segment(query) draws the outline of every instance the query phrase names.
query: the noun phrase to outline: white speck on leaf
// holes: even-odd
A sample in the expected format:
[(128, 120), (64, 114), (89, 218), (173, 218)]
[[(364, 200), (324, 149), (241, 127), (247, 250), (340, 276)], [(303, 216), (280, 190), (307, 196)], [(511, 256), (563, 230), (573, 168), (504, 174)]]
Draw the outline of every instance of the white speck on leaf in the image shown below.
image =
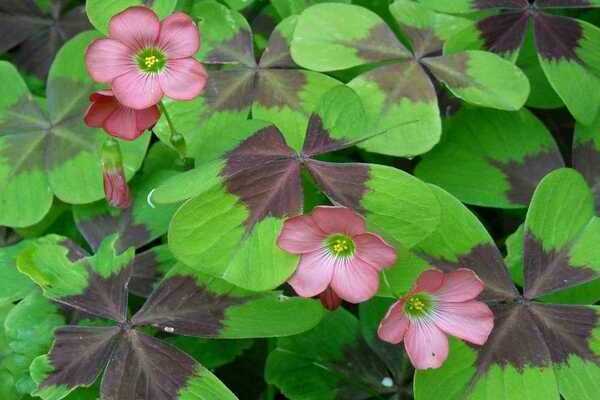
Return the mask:
[(381, 382), (381, 385), (387, 388), (389, 388), (393, 387), (394, 383), (393, 379), (389, 377), (384, 377)]

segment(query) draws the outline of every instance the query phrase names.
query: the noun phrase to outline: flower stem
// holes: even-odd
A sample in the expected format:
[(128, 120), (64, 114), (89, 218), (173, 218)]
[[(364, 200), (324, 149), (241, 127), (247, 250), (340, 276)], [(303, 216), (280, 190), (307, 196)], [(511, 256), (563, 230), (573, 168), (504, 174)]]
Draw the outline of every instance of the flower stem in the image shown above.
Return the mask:
[(171, 144), (179, 154), (182, 160), (186, 158), (187, 148), (185, 137), (181, 133), (177, 132), (175, 128), (172, 120), (167, 110), (162, 101), (157, 104), (161, 112), (165, 117), (170, 130), (170, 140), (169, 138)]

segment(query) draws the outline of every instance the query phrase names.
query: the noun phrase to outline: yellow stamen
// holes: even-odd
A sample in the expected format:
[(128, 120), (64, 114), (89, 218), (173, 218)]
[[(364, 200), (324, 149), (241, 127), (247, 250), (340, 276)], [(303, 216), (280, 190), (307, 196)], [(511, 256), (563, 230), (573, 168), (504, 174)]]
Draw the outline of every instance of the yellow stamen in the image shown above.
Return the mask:
[(144, 58), (144, 63), (147, 68), (151, 68), (152, 67), (158, 62), (158, 58), (156, 56), (152, 55)]

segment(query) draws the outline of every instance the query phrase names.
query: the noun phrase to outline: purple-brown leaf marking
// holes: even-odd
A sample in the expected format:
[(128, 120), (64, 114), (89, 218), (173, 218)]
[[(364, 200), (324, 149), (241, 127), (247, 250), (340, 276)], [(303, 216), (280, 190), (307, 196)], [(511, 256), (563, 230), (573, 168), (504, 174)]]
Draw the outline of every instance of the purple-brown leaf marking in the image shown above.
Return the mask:
[(583, 175), (594, 194), (597, 214), (600, 215), (600, 153), (592, 140), (581, 143), (575, 143), (573, 147), (573, 152), (572, 157), (573, 163), (573, 167), (579, 171)]
[(124, 322), (127, 318), (127, 284), (131, 275), (132, 269), (131, 265), (106, 278), (102, 277), (90, 268), (88, 268), (88, 286), (82, 294), (64, 297), (56, 300), (61, 303), (89, 314), (119, 322)]
[(563, 60), (581, 62), (576, 52), (583, 35), (583, 30), (580, 24), (575, 20), (567, 17), (557, 16), (541, 13), (537, 13), (534, 18), (534, 35), (537, 48), (540, 55), (547, 60), (552, 61)]
[(360, 202), (367, 191), (366, 183), (369, 178), (369, 169), (368, 165), (359, 163), (347, 163), (343, 164), (326, 162), (310, 159), (305, 161), (305, 166), (313, 178), (320, 190), (335, 204), (351, 208), (359, 212), (365, 211)]
[(244, 111), (248, 112), (251, 105), (255, 97), (255, 81), (256, 73), (254, 69), (246, 68), (242, 66), (229, 69), (207, 71), (209, 75), (203, 97), (211, 112), (227, 110), (240, 112)]
[(526, 12), (509, 12), (487, 17), (477, 23), (477, 27), (484, 42), (484, 49), (501, 55), (513, 53), (522, 46), (525, 36), (530, 18)]
[(457, 261), (453, 262), (429, 256), (425, 254), (418, 254), (433, 266), (447, 272), (453, 271), (459, 268), (468, 268), (476, 272), (486, 285), (486, 287), (480, 298), (486, 301), (494, 301), (512, 299), (516, 298), (519, 294), (511, 279), (501, 254), (497, 247), (493, 244), (481, 244), (476, 246), (467, 253), (457, 257)]
[(162, 276), (159, 266), (160, 262), (154, 249), (151, 249), (136, 255), (133, 264), (133, 272), (128, 285), (129, 292), (142, 297), (148, 297), (154, 289), (155, 284), (159, 281)]
[(529, 205), (534, 191), (541, 180), (545, 176), (550, 172), (564, 166), (563, 160), (559, 152), (555, 151), (545, 151), (535, 154), (527, 155), (520, 161), (515, 161), (503, 162), (488, 158), (488, 162), (502, 171), (509, 185), (509, 189), (506, 193), (507, 199), (513, 204), (525, 206)]
[(124, 332), (104, 375), (101, 387), (102, 398), (113, 400), (129, 400), (133, 399), (154, 400), (172, 400), (178, 398), (178, 394), (186, 385), (189, 379), (197, 372), (199, 365), (189, 356), (176, 348), (136, 330), (131, 329)]
[(476, 10), (483, 10), (496, 8), (503, 9), (520, 9), (528, 7), (529, 3), (528, 0), (473, 0), (473, 8)]
[(526, 231), (524, 239), (524, 275), (525, 279), (524, 296), (528, 299), (532, 299), (558, 290), (567, 288), (590, 281), (598, 277), (598, 273), (590, 268), (584, 266), (578, 267), (571, 266), (569, 262), (568, 246), (562, 249), (546, 251), (543, 247), (542, 242), (538, 239), (530, 232)]
[(190, 276), (174, 276), (165, 280), (152, 294), (144, 305), (132, 319), (132, 323), (136, 325), (151, 325), (171, 333), (190, 336), (205, 337), (218, 337), (226, 317), (225, 313), (230, 307), (242, 304), (250, 299), (237, 297), (226, 294), (219, 294), (211, 292), (208, 287), (199, 284)]
[(209, 64), (242, 64), (248, 67), (252, 68), (256, 66), (256, 61), (254, 55), (252, 32), (247, 29), (243, 28), (231, 39), (220, 44), (205, 56), (203, 62)]
[(343, 140), (333, 139), (323, 125), (323, 120), (318, 114), (314, 113), (310, 117), (309, 121), (303, 146), (302, 153), (305, 157), (311, 157), (322, 154), (339, 150), (347, 146), (348, 142)]
[(51, 64), (57, 52), (67, 40), (79, 33), (91, 28), (85, 13), (84, 7), (80, 6), (67, 10), (67, 1), (59, 0), (50, 0), (50, 13), (44, 14), (34, 0), (1, 0), (0, 5), (0, 54), (12, 49), (16, 64), (26, 71), (36, 75), (41, 79), (45, 79)]
[(300, 96), (302, 89), (307, 83), (305, 72), (298, 69), (258, 69), (256, 76), (256, 87), (254, 100), (263, 107), (270, 108), (282, 108), (285, 106), (289, 107), (293, 110), (302, 110), (302, 101)]
[(356, 55), (367, 63), (379, 62), (389, 60), (394, 60), (400, 58), (410, 58), (411, 54), (397, 38), (393, 31), (383, 22), (372, 27), (366, 37), (362, 39), (349, 41), (341, 40), (337, 41), (341, 44), (356, 49)]
[(290, 48), (289, 44), (279, 30), (274, 30), (271, 35), (268, 43), (260, 59), (259, 64), (260, 68), (285, 68), (289, 69), (298, 67), (291, 57)]
[(536, 6), (541, 9), (546, 8), (586, 8), (591, 6), (591, 3), (587, 0), (536, 0)]
[(289, 148), (280, 132), (273, 126), (269, 126), (244, 141), (235, 149), (226, 155), (226, 164), (221, 174), (225, 180), (225, 184), (229, 193), (236, 195), (249, 209), (250, 214), (245, 222), (248, 232), (257, 223), (269, 216), (277, 217), (292, 216), (300, 212), (302, 205), (302, 190), (300, 178), (300, 163), (293, 150)]
[(112, 355), (119, 337), (120, 329), (116, 327), (90, 327), (68, 326), (60, 328), (55, 331), (55, 342), (49, 354), (49, 360), (54, 369), (40, 385), (41, 388), (64, 385), (69, 388), (80, 386), (89, 386), (94, 382), (104, 369)]
[(401, 24), (402, 31), (409, 38), (412, 48), (414, 54), (417, 59), (427, 55), (440, 53), (443, 48), (443, 42), (441, 38), (439, 38), (431, 28), (425, 28), (421, 29), (417, 27)]
[(473, 84), (472, 78), (468, 75), (468, 65), (469, 57), (467, 53), (457, 53), (459, 54), (454, 54), (437, 57), (429, 57), (422, 60), (422, 63), (426, 65), (428, 69), (435, 77), (437, 79), (443, 82), (447, 85), (454, 88), (464, 88), (472, 86)]

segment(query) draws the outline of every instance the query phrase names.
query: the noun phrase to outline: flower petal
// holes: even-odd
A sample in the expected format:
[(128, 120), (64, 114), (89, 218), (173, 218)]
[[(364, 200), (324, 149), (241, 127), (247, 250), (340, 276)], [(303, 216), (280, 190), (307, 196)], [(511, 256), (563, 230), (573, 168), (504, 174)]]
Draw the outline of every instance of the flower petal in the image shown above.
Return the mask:
[(136, 121), (137, 129), (141, 131), (141, 133), (146, 130), (154, 126), (160, 118), (160, 112), (156, 105), (142, 110), (136, 110)]
[(97, 39), (89, 45), (86, 51), (85, 60), (88, 71), (93, 79), (98, 82), (106, 83), (110, 82), (117, 77), (122, 75), (130, 71), (135, 70), (136, 66), (133, 60), (133, 53), (129, 48), (117, 40), (109, 39)]
[(158, 42), (159, 47), (166, 53), (169, 59), (189, 57), (193, 56), (198, 50), (200, 46), (200, 35), (197, 27), (189, 16), (181, 12), (177, 12), (169, 16), (162, 21), (160, 31)]
[(386, 243), (379, 235), (368, 233), (369, 232), (352, 237), (356, 247), (356, 256), (360, 258), (364, 261), (370, 264), (379, 270), (393, 265), (396, 261), (396, 253), (394, 248)]
[(413, 321), (412, 320), (404, 338), (406, 351), (414, 367), (418, 369), (439, 368), (447, 358), (449, 349), (448, 340), (446, 336), (433, 322), (425, 320)]
[(132, 71), (119, 77), (113, 81), (112, 89), (119, 102), (124, 106), (136, 109), (144, 109), (152, 106), (158, 103), (161, 99), (163, 94), (156, 74), (146, 74), (136, 71)]
[(132, 140), (136, 138), (141, 134), (137, 128), (135, 110), (127, 107), (120, 106), (115, 110), (105, 122), (104, 129), (113, 136), (127, 140)]
[(90, 96), (92, 101), (84, 116), (84, 120), (87, 126), (92, 127), (99, 128), (103, 127), (104, 123), (111, 114), (115, 111), (118, 106), (118, 102), (112, 96), (110, 97), (99, 95), (95, 93)]
[(198, 96), (203, 90), (206, 84), (207, 74), (204, 68), (200, 62), (192, 58), (182, 58), (184, 59), (169, 60), (166, 65), (164, 70), (159, 75), (160, 85), (166, 96), (176, 100), (191, 100)]
[(411, 291), (412, 293), (425, 292), (434, 293), (442, 285), (444, 278), (444, 273), (437, 269), (429, 269), (421, 273)]
[(409, 326), (410, 322), (404, 312), (404, 301), (401, 300), (396, 302), (391, 306), (383, 320), (381, 322), (378, 329), (378, 335), (381, 340), (394, 344), (402, 342)]
[(159, 36), (160, 28), (160, 23), (158, 17), (150, 8), (142, 6), (130, 7), (111, 18), (109, 25), (109, 37), (118, 40), (133, 50), (137, 50), (155, 45)]
[(455, 271), (444, 274), (444, 280), (441, 286), (435, 293), (436, 297), (445, 302), (461, 302), (475, 299), (484, 289), (485, 286), (482, 280), (478, 277), (474, 271), (465, 268), (461, 268)]
[(460, 303), (450, 303), (442, 302), (437, 305), (436, 311), (433, 317), (433, 321), (440, 329), (448, 334), (478, 345), (483, 345), (486, 341), (492, 330), (494, 325), (494, 317), (493, 313), (485, 303), (477, 301), (471, 301)]
[(323, 247), (323, 242), (326, 236), (324, 232), (316, 225), (310, 215), (300, 215), (286, 220), (277, 241), (279, 247), (288, 252), (295, 254), (299, 254), (317, 251)]
[(331, 286), (341, 298), (351, 303), (358, 303), (363, 302), (371, 298), (376, 294), (379, 287), (379, 278), (378, 271), (369, 264), (356, 257), (345, 260), (337, 260)]
[(301, 297), (313, 297), (325, 291), (331, 282), (334, 271), (334, 264), (335, 260), (324, 251), (317, 251), (302, 255), (297, 270), (288, 282)]
[(312, 214), (315, 221), (326, 234), (344, 233), (350, 236), (354, 236), (366, 232), (366, 227), (364, 218), (353, 210), (345, 207), (324, 206), (320, 206), (315, 208)]

